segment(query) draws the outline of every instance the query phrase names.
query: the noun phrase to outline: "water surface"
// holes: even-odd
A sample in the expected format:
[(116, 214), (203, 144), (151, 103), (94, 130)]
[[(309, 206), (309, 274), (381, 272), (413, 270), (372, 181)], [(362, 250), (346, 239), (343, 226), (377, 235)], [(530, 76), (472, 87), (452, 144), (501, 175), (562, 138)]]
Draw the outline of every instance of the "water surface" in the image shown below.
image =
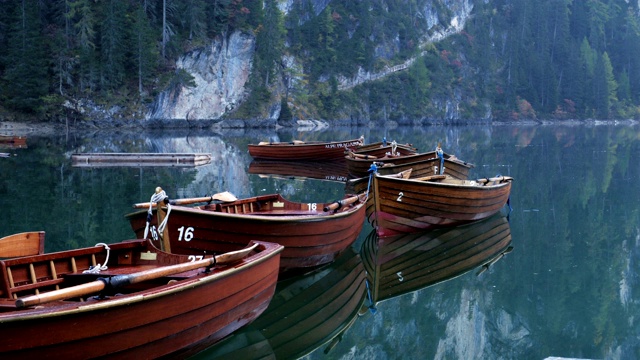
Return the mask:
[[(148, 201), (157, 186), (161, 186), (171, 198), (196, 197), (228, 190), (239, 197), (278, 192), (295, 201), (320, 202), (341, 198), (345, 188), (341, 182), (299, 178), (267, 177), (247, 173), (251, 160), (246, 144), (269, 140), (340, 140), (365, 136), (367, 142), (396, 139), (428, 152), (440, 142), (445, 151), (475, 165), (470, 174), (474, 178), (506, 175), (514, 177), (509, 220), (513, 250), (479, 275), (476, 268), (450, 280), (380, 301), (373, 306), (366, 293), (360, 294), (364, 307), (359, 316), (347, 311), (331, 336), (341, 340), (328, 344), (311, 343), (303, 352), (311, 359), (389, 359), (396, 358), (445, 359), (541, 359), (548, 357), (631, 359), (640, 357), (640, 296), (638, 271), (640, 256), (640, 128), (636, 126), (520, 126), (505, 125), (382, 129), (336, 129), (319, 132), (227, 132), (223, 134), (203, 132), (158, 132), (140, 133), (75, 134), (52, 137), (28, 136), (27, 149), (0, 149), (16, 156), (0, 159), (0, 204), (4, 212), (0, 220), (0, 236), (23, 231), (46, 230), (46, 251), (55, 251), (131, 238), (133, 234), (123, 216), (133, 210), (131, 204)], [(72, 166), (71, 154), (75, 152), (212, 152), (213, 162), (200, 167), (135, 167), (89, 168)], [(371, 227), (366, 227), (352, 250), (356, 260)]]

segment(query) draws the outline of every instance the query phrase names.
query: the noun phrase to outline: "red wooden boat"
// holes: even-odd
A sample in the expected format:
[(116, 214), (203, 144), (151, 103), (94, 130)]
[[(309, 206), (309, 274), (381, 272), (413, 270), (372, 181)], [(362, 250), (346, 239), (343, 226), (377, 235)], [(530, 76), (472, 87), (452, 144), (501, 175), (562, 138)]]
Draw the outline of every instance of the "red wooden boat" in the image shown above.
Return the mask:
[(189, 256), (171, 254), (158, 250), (147, 240), (134, 240), (120, 243), (10, 259), (0, 260), (0, 357), (4, 359), (42, 359), (49, 358), (72, 359), (104, 358), (135, 359), (164, 357), (181, 358), (202, 350), (258, 317), (266, 308), (275, 291), (281, 245), (256, 241), (241, 251), (193, 261)]
[[(216, 201), (200, 206), (192, 207), (179, 205), (189, 203), (193, 199), (180, 199), (168, 202), (166, 197), (161, 201), (168, 205), (161, 208), (160, 216), (165, 210), (169, 213), (163, 232), (163, 240), (173, 253), (197, 255), (214, 251), (221, 248), (233, 250), (253, 239), (259, 239), (284, 245), (281, 262), (282, 271), (298, 268), (313, 267), (330, 262), (356, 240), (364, 224), (365, 218), (364, 197), (346, 195), (344, 199), (333, 203), (300, 203), (289, 201), (278, 194), (272, 194), (225, 202)], [(157, 226), (165, 220), (158, 221), (158, 216), (148, 216), (149, 211), (138, 211), (127, 216), (137, 237), (143, 238), (149, 235), (158, 239)], [(133, 205), (138, 208), (149, 207), (149, 203)], [(194, 198), (202, 203), (212, 198)], [(150, 234), (145, 234), (145, 229), (151, 229)], [(156, 205), (151, 213), (157, 213)]]
[(285, 160), (310, 161), (330, 160), (341, 159), (344, 155), (344, 151), (353, 148), (357, 147), (363, 144), (362, 139), (353, 139), (344, 141), (328, 142), (314, 141), (308, 142), (295, 140), (291, 142), (261, 142), (258, 144), (248, 144), (249, 154), (256, 159)]
[(387, 236), (402, 233), (417, 232), (442, 227), (455, 226), (487, 218), (500, 210), (508, 202), (513, 178), (504, 176), (486, 179), (468, 180), (455, 179), (445, 175), (435, 175), (422, 178), (415, 178), (406, 179), (396, 176), (384, 176), (375, 174), (371, 176), (371, 183), (367, 205), (367, 215), (370, 222), (377, 230), (380, 236)]
[(349, 152), (345, 157), (350, 178), (360, 178), (368, 176), (369, 171), (374, 163), (376, 166), (376, 171), (382, 175), (387, 175), (397, 173), (408, 169), (413, 168), (412, 177), (419, 177), (437, 174), (445, 174), (457, 179), (468, 179), (469, 171), (474, 165), (461, 160), (454, 155), (448, 154), (438, 150), (424, 153), (418, 153), (398, 147), (397, 149), (388, 150), (384, 148), (371, 150), (362, 152)]
[(497, 213), (487, 219), (458, 227), (380, 238), (374, 231), (365, 239), (361, 253), (371, 286), (372, 301), (375, 303), (416, 291), (431, 285), (454, 278), (479, 267), (478, 275), (513, 249), (511, 245), (512, 240), (509, 222), (503, 214)]

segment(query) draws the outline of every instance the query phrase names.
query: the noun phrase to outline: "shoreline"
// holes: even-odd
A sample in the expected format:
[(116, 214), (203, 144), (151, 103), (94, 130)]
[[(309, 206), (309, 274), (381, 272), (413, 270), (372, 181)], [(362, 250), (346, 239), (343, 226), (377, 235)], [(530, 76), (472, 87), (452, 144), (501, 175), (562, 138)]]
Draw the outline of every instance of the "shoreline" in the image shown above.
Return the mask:
[[(365, 122), (337, 121), (333, 123), (320, 120), (299, 120), (292, 126), (281, 126), (274, 120), (257, 121), (251, 120), (251, 126), (247, 126), (247, 121), (241, 120), (200, 120), (194, 121), (178, 120), (170, 121), (144, 121), (135, 123), (131, 122), (84, 122), (71, 127), (61, 123), (41, 122), (30, 122), (0, 121), (0, 136), (25, 136), (30, 135), (49, 136), (71, 132), (76, 132), (145, 131), (182, 130), (205, 130), (223, 134), (228, 132), (269, 130), (274, 131), (285, 131), (289, 129), (293, 131), (311, 132), (324, 130), (337, 127), (367, 127), (377, 122)], [(457, 121), (453, 123), (439, 122), (423, 126), (444, 126), (448, 127), (467, 126), (547, 126), (551, 125), (562, 126), (631, 126), (638, 125), (640, 121), (632, 119), (620, 120), (536, 120), (502, 121), (498, 120), (474, 122), (470, 121)], [(386, 122), (382, 125), (391, 129), (399, 127), (414, 127), (393, 122)]]

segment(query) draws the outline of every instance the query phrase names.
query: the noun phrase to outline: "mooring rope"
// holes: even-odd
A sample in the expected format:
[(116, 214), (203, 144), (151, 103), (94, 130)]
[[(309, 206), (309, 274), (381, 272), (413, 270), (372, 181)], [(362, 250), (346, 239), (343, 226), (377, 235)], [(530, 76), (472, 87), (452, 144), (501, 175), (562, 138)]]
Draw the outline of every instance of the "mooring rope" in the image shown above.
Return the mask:
[(444, 173), (444, 157), (442, 148), (438, 145), (435, 151), (437, 156), (440, 160), (440, 164), (439, 175), (443, 175)]
[[(155, 203), (159, 205), (161, 201), (167, 197), (166, 193), (163, 189), (162, 191), (153, 194), (150, 199), (149, 208), (147, 214), (147, 220), (146, 224), (143, 238), (146, 239), (149, 232), (150, 223), (152, 219), (153, 213), (153, 204)], [(166, 226), (166, 219), (168, 218), (170, 207), (168, 204), (168, 211), (164, 221), (163, 222), (164, 225), (162, 229)], [(161, 233), (160, 227), (158, 229)]]
[(88, 273), (97, 274), (101, 271), (107, 270), (109, 268), (105, 265), (108, 263), (110, 252), (110, 248), (107, 244), (103, 243), (99, 243), (94, 246), (104, 246), (107, 253), (104, 263), (104, 266), (99, 263), (95, 266), (90, 267), (88, 270), (84, 270), (83, 273)]

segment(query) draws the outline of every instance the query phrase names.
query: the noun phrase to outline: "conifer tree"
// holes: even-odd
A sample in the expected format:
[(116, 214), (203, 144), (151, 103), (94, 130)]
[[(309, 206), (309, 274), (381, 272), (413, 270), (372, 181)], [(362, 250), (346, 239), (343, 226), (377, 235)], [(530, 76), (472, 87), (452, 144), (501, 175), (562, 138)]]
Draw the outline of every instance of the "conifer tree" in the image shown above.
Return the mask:
[(47, 61), (44, 46), (45, 42), (41, 33), (41, 22), (40, 9), (35, 1), (22, 0), (16, 2), (12, 18), (12, 23), (8, 36), (6, 54), (6, 67), (3, 80), (10, 85), (6, 89), (6, 95), (8, 99), (8, 104), (15, 109), (29, 113), (39, 114), (42, 110), (42, 99), (48, 92)]

